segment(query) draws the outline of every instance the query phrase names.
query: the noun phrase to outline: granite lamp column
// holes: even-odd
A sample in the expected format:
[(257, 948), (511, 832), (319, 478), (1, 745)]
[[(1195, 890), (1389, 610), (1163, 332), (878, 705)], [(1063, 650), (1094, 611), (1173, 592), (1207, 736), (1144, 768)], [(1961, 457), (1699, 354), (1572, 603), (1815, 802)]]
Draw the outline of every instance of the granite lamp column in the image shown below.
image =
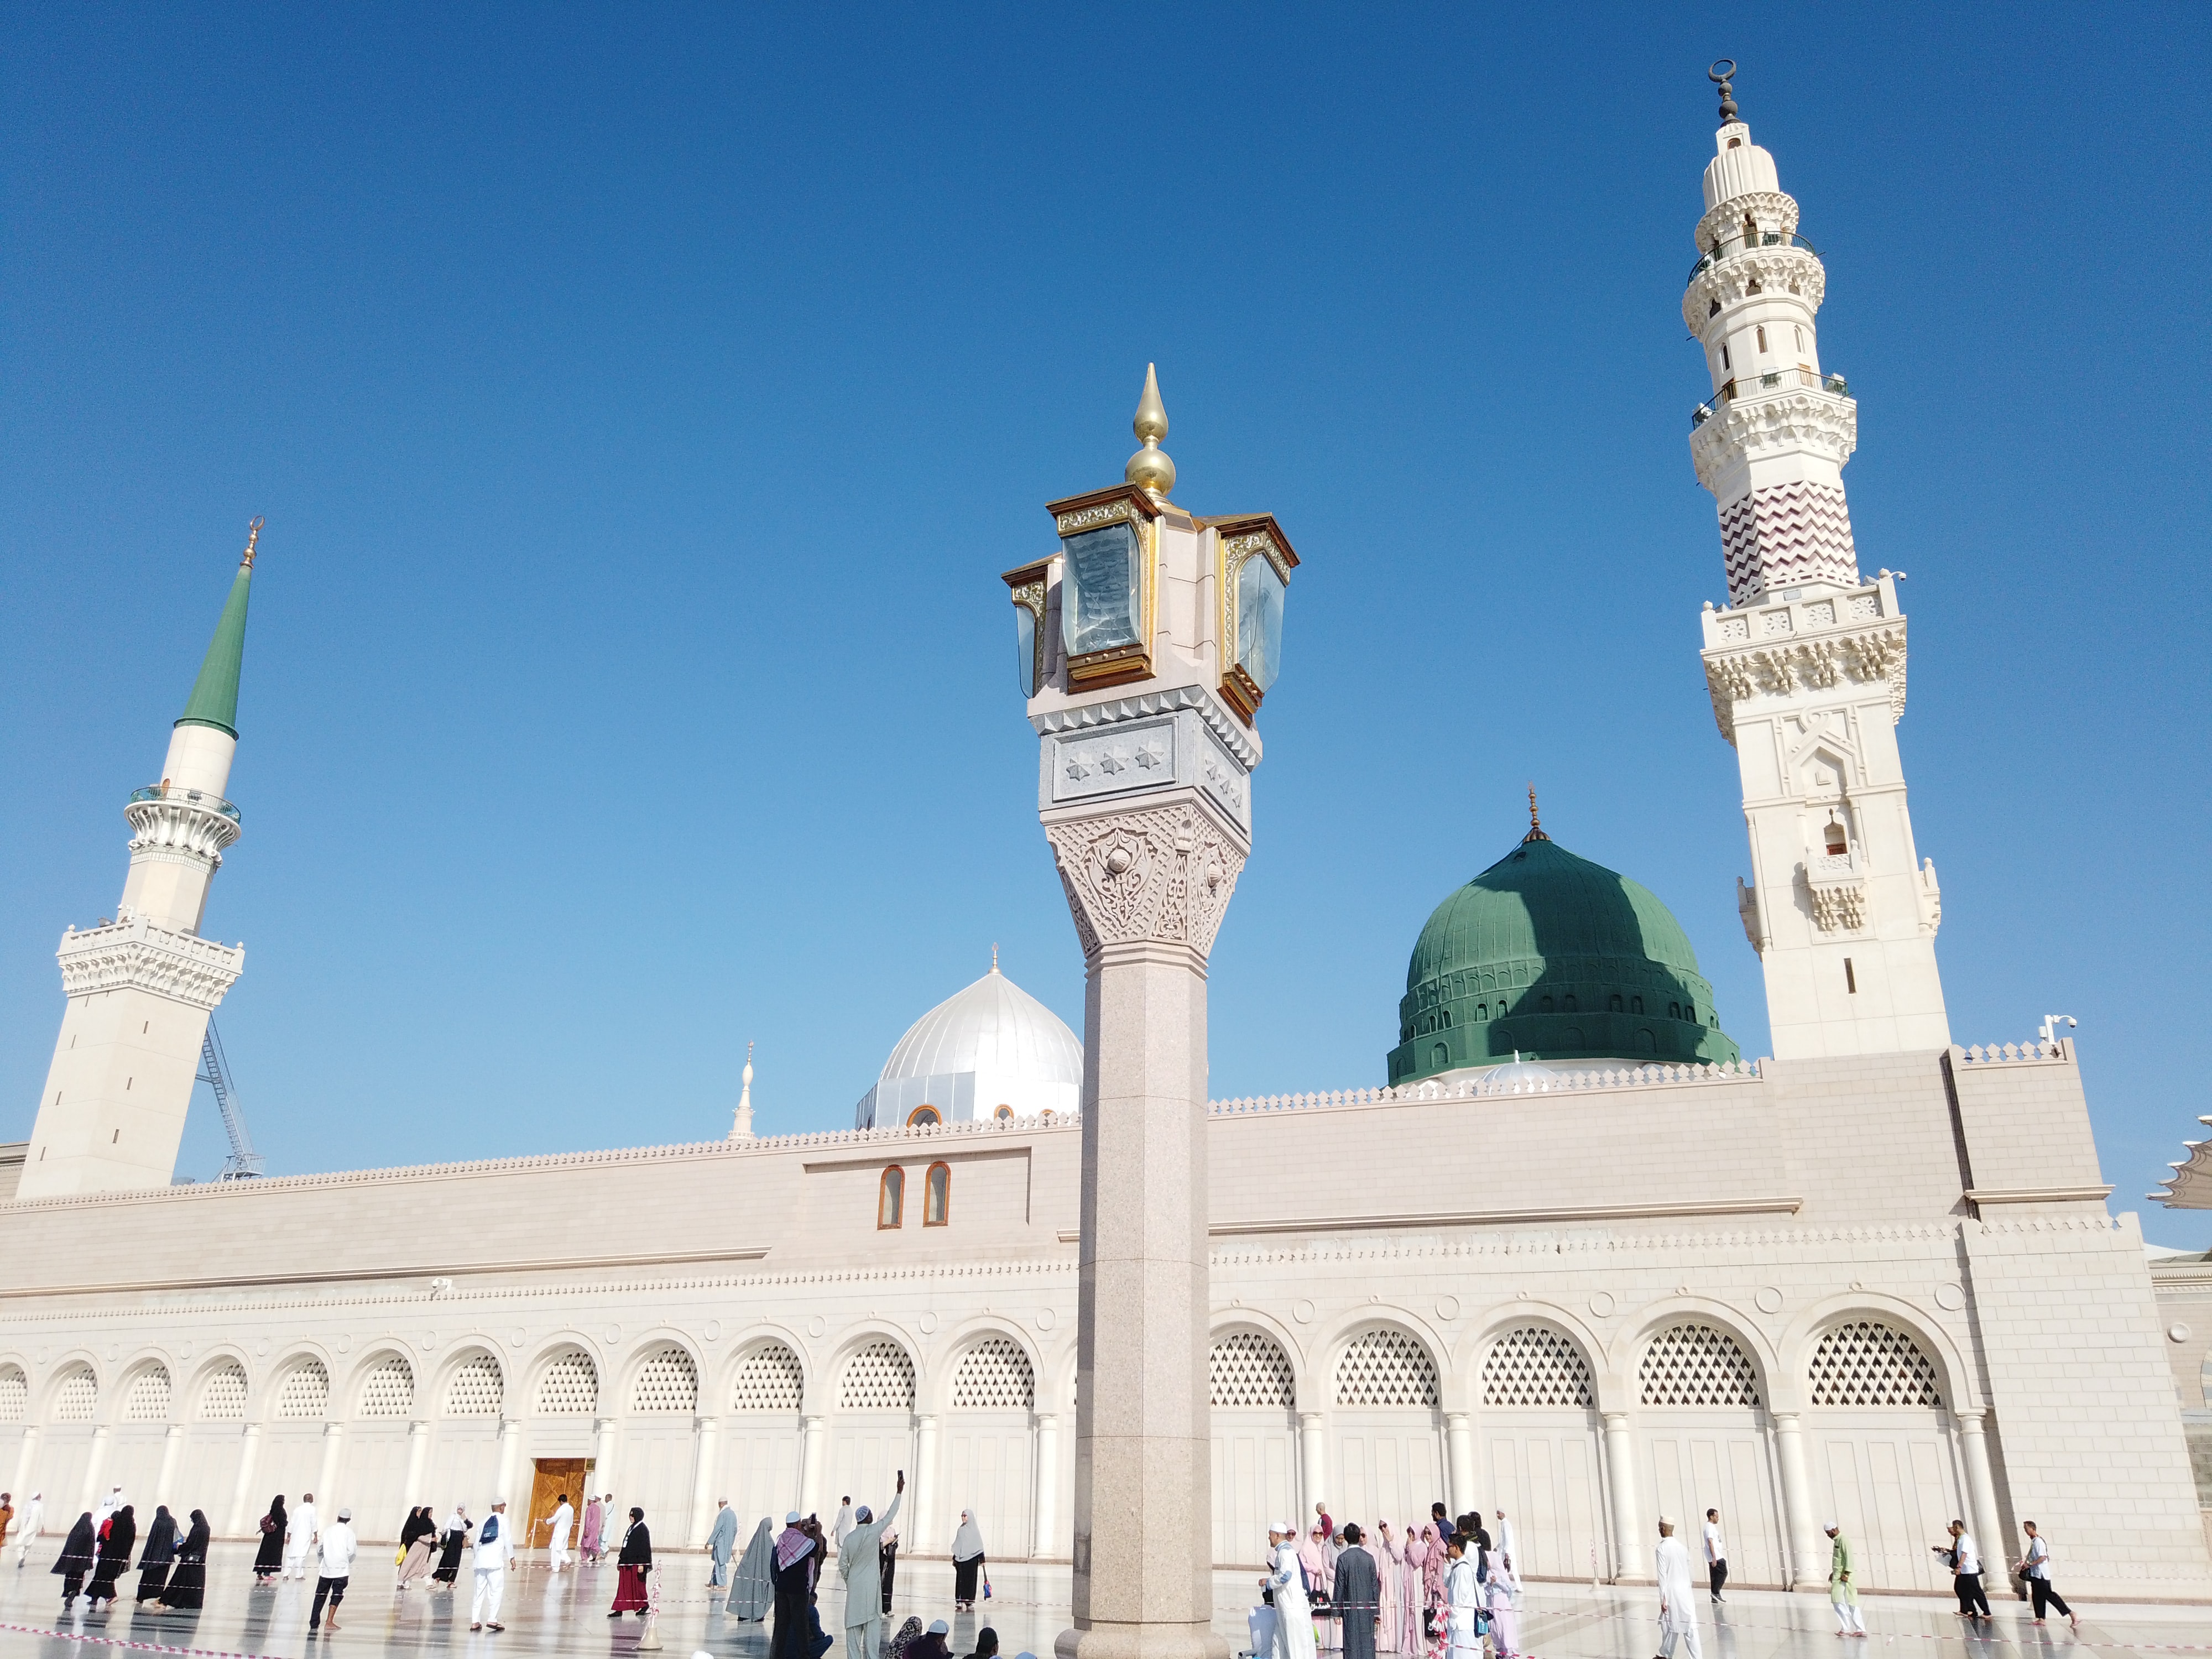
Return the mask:
[(1170, 502), (1176, 469), (1158, 446), (1168, 422), (1150, 369), (1133, 429), (1143, 443), (1117, 486), (1051, 503), (1059, 551), (1006, 574), (1017, 613), (1018, 676), (1041, 747), (1039, 808), (1086, 961), (1073, 1605), (1075, 1624), (1055, 1644), (1060, 1659), (1225, 1659), (1227, 1645), (1212, 1633), (1206, 1110), (1206, 958), (1250, 846), (1250, 776), (1261, 755), (1253, 722), (1279, 661), (1282, 596), (1297, 557), (1271, 515), (1201, 519)]

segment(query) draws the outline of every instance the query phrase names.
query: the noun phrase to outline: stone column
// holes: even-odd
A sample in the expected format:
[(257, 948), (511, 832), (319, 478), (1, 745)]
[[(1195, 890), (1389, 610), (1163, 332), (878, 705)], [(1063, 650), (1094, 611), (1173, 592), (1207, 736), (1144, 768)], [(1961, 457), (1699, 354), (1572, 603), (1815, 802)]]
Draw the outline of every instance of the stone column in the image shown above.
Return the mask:
[(334, 1520), (337, 1510), (341, 1504), (337, 1491), (345, 1425), (338, 1422), (326, 1422), (323, 1433), (321, 1455), (315, 1490), (319, 1495), (318, 1516)]
[(32, 1490), (32, 1479), (36, 1462), (36, 1453), (41, 1433), (40, 1426), (32, 1424), (23, 1429), (14, 1480), (9, 1490), (20, 1498)]
[(695, 1419), (696, 1449), (689, 1547), (698, 1549), (705, 1546), (714, 1513), (714, 1499), (721, 1495), (711, 1489), (720, 1477), (716, 1455), (719, 1447), (720, 1419), (709, 1416)]
[(1988, 1414), (1986, 1408), (1967, 1408), (1956, 1411), (1971, 1508), (1970, 1519), (1984, 1565), (1984, 1588), (2005, 1588), (2008, 1540), (2001, 1528), (1985, 1429)]
[(185, 1432), (184, 1425), (172, 1423), (166, 1431), (161, 1460), (155, 1487), (154, 1500), (157, 1506), (168, 1504), (173, 1490), (173, 1483)]
[[(529, 1506), (529, 1494), (526, 1491), (518, 1498), (514, 1489), (518, 1477), (522, 1425), (518, 1419), (504, 1419), (501, 1424), (495, 1498), (504, 1498), (510, 1504), (510, 1517), (520, 1515)], [(526, 1540), (526, 1519), (524, 1522)]]
[(1310, 1526), (1316, 1518), (1315, 1505), (1327, 1501), (1324, 1428), (1322, 1413), (1310, 1411), (1298, 1413), (1298, 1450), (1301, 1506), (1298, 1517), (1302, 1526)]
[(1450, 1504), (1454, 1516), (1468, 1511), (1476, 1500), (1476, 1459), (1472, 1414), (1465, 1412), (1447, 1412), (1445, 1418)]
[(102, 1484), (112, 1436), (112, 1429), (109, 1425), (102, 1424), (94, 1427), (83, 1480), (83, 1499), (77, 1506), (81, 1511), (94, 1510), (103, 1492)]
[(1826, 1578), (1825, 1562), (1817, 1541), (1800, 1413), (1794, 1412), (1773, 1413), (1778, 1464), (1783, 1492), (1788, 1575), (1791, 1589), (1802, 1590), (1825, 1588)]
[(799, 1466), (799, 1496), (797, 1508), (803, 1516), (819, 1513), (820, 1505), (819, 1492), (826, 1471), (824, 1468), (826, 1448), (826, 1422), (823, 1415), (803, 1415)]
[(409, 1431), (408, 1457), (404, 1498), (411, 1508), (421, 1500), (422, 1486), (426, 1472), (431, 1426), (428, 1421), (410, 1421)]
[(1606, 1474), (1612, 1498), (1613, 1526), (1613, 1583), (1651, 1582), (1654, 1574), (1642, 1565), (1648, 1550), (1644, 1547), (1648, 1535), (1650, 1549), (1656, 1549), (1656, 1520), (1648, 1527), (1641, 1516), (1636, 1492), (1634, 1436), (1626, 1413), (1610, 1412), (1603, 1413)]
[(1247, 853), (1244, 837), (1214, 816), (1200, 798), (1046, 823), (1086, 958), (1075, 1511), (1072, 1551), (1073, 1627), (1056, 1639), (1058, 1659), (1226, 1659), (1228, 1644), (1212, 1633), (1208, 1324), (1206, 957)]
[(1057, 1481), (1059, 1418), (1054, 1413), (1037, 1415), (1035, 1449), (1036, 1475), (1031, 1553), (1033, 1558), (1042, 1559), (1052, 1555), (1056, 1540)]
[(939, 1419), (934, 1413), (924, 1413), (917, 1416), (915, 1468), (909, 1480), (909, 1507), (913, 1516), (908, 1534), (912, 1551), (916, 1556), (935, 1550), (939, 1534), (936, 1514), (939, 1446)]
[(250, 1422), (243, 1425), (241, 1438), (242, 1443), (228, 1521), (224, 1534), (234, 1537), (242, 1535), (253, 1517), (250, 1510), (253, 1481), (257, 1471), (261, 1425)]
[[(619, 1427), (617, 1419), (599, 1417), (594, 1423), (595, 1439), (592, 1481), (598, 1492), (604, 1494), (616, 1491), (612, 1482), (617, 1452)], [(604, 1527), (613, 1528), (615, 1518), (611, 1514), (604, 1518)]]

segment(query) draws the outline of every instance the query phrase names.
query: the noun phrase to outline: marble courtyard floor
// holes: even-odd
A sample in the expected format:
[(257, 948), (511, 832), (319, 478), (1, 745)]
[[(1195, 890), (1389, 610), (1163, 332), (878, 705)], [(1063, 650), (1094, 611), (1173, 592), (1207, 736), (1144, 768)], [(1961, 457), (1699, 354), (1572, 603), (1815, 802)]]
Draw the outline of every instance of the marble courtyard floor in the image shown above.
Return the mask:
[[(198, 1614), (139, 1613), (120, 1604), (110, 1612), (58, 1620), (58, 1581), (48, 1572), (59, 1539), (36, 1547), (26, 1569), (0, 1564), (0, 1659), (88, 1659), (159, 1650), (296, 1656), (314, 1654), (459, 1654), (462, 1659), (495, 1659), (500, 1651), (624, 1659), (635, 1651), (643, 1621), (605, 1616), (615, 1585), (612, 1565), (552, 1575), (533, 1564), (511, 1574), (502, 1610), (504, 1632), (470, 1635), (465, 1592), (394, 1592), (392, 1551), (368, 1549), (350, 1584), (340, 1632), (311, 1638), (306, 1627), (313, 1581), (252, 1586), (250, 1544), (217, 1546), (210, 1567), (207, 1607)], [(1735, 1590), (1721, 1608), (1700, 1601), (1705, 1659), (1832, 1659), (1850, 1650), (1880, 1650), (1881, 1659), (2031, 1659), (2181, 1651), (2212, 1653), (2212, 1607), (2103, 1605), (2084, 1607), (2078, 1638), (2059, 1620), (2037, 1631), (2024, 1604), (2002, 1600), (1987, 1635), (1966, 1636), (1945, 1599), (1870, 1595), (1863, 1602), (1871, 1638), (1863, 1644), (1838, 1641), (1825, 1597)], [(891, 1627), (910, 1613), (949, 1619), (955, 1656), (972, 1652), (978, 1626), (994, 1626), (1008, 1659), (1024, 1650), (1050, 1659), (1053, 1638), (1069, 1623), (1067, 1569), (1001, 1565), (991, 1570), (995, 1595), (976, 1614), (951, 1618), (948, 1564), (901, 1561)], [(1649, 1659), (1656, 1651), (1656, 1600), (1650, 1591), (1544, 1584), (1530, 1588), (1523, 1642), (1535, 1659)], [(668, 1658), (765, 1659), (767, 1627), (731, 1620), (705, 1591), (703, 1559), (685, 1553), (665, 1558), (659, 1638)], [(1215, 1574), (1216, 1627), (1237, 1651), (1246, 1647), (1244, 1611), (1256, 1598), (1256, 1570)], [(842, 1618), (841, 1595), (823, 1595), (825, 1626)], [(842, 1640), (827, 1659), (845, 1659)]]

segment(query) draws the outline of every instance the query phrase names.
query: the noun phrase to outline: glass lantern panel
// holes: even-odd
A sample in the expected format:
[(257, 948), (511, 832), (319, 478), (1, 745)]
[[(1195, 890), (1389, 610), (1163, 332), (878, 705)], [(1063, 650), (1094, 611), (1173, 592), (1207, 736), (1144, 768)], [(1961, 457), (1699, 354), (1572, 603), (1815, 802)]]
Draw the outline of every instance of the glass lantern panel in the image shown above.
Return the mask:
[(1139, 643), (1141, 538), (1133, 526), (1123, 522), (1062, 538), (1067, 573), (1062, 586), (1063, 636), (1067, 653), (1077, 655)]
[(1267, 558), (1256, 555), (1247, 559), (1240, 571), (1237, 586), (1237, 662), (1262, 693), (1270, 689), (1279, 672), (1285, 586)]
[(1018, 681), (1025, 699), (1036, 695), (1036, 617), (1029, 605), (1018, 603), (1013, 607), (1017, 619)]

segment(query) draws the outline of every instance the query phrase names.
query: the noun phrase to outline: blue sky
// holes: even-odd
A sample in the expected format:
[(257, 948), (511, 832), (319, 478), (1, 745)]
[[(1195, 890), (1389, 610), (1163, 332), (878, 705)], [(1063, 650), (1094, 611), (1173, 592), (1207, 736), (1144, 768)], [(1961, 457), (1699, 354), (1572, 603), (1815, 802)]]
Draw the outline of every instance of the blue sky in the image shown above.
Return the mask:
[[(1379, 1083), (1411, 943), (1431, 907), (1517, 837), (1532, 778), (1561, 843), (1645, 881), (1681, 918), (1745, 1051), (1765, 1051), (1759, 974), (1732, 903), (1746, 858), (1732, 753), (1716, 734), (1697, 659), (1698, 605), (1723, 590), (1712, 505), (1690, 471), (1686, 416), (1708, 384), (1678, 314), (1713, 118), (1707, 60), (1739, 58), (1738, 97), (1829, 264), (1821, 354), (1861, 397), (1861, 452), (1846, 472), (1863, 562), (1910, 572), (1911, 698), (1902, 733), (1917, 836), (1944, 886), (1941, 964), (1960, 1041), (2021, 1040), (2046, 1011), (2075, 1015), (2107, 1177), (2130, 1207), (2209, 1110), (2203, 1076), (2208, 175), (2204, 8), (2005, 9), (1415, 9), (36, 8), (11, 6), (2, 83), (0, 681), (12, 714), (0, 940), (0, 1137), (27, 1133), (60, 1012), (54, 940), (113, 908), (125, 869), (124, 795), (154, 778), (252, 514), (266, 514), (232, 786), (246, 828), (216, 883), (207, 930), (248, 944), (248, 970), (218, 1016), (256, 1135), (279, 1172), (720, 1135), (753, 1038), (763, 1131), (842, 1126), (903, 1027), (989, 961), (1080, 1025), (1080, 957), (1040, 830), (1000, 571), (1050, 549), (1044, 501), (1118, 480), (1146, 362), (1158, 361), (1187, 507), (1276, 512), (1302, 552), (1257, 787), (1258, 842), (1212, 962), (1212, 1082), (1218, 1096)], [(2154, 1238), (2212, 1246), (2212, 1219), (2148, 1210)], [(222, 1146), (203, 1092), (184, 1167), (210, 1174)]]

